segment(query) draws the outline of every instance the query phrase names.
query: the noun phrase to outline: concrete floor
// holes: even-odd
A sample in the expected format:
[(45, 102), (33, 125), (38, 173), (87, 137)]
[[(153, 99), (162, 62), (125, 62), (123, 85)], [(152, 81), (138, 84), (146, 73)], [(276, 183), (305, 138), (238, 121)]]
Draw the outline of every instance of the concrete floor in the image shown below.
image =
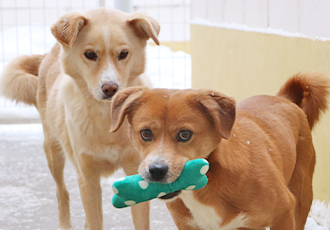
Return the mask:
[[(13, 125), (0, 125), (0, 230), (6, 230), (13, 229), (17, 230), (26, 229), (31, 229), (35, 230), (39, 229), (48, 230), (57, 229), (58, 220), (57, 215), (57, 210), (56, 187), (48, 168), (46, 159), (42, 147), (43, 137), (41, 124), (17, 124)], [(130, 229), (134, 229), (129, 208), (119, 209), (115, 209), (111, 203), (112, 194), (111, 186), (114, 180), (124, 175), (122, 171), (118, 171), (112, 177), (102, 180), (103, 195), (104, 229), (114, 229), (119, 230)], [(70, 194), (72, 222), (74, 229), (83, 229), (85, 219), (76, 178), (76, 172), (71, 163), (67, 161), (65, 172), (66, 183)], [(151, 229), (164, 229), (162, 230), (176, 229), (173, 221), (164, 203), (158, 200), (153, 200), (151, 206)]]

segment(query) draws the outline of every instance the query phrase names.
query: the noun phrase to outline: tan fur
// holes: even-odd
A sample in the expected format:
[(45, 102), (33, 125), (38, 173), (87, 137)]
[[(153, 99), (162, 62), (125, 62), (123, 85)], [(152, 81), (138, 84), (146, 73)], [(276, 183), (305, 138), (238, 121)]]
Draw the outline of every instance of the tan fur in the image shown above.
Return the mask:
[(3, 96), (10, 98), (17, 102), (23, 102), (27, 104), (37, 106), (36, 97), (38, 82), (38, 73), (40, 64), (44, 57), (44, 55), (33, 55), (29, 56), (25, 55), (19, 57), (15, 59), (7, 65), (3, 71), (2, 76), (0, 83), (0, 90)]
[[(146, 179), (150, 173), (148, 167), (154, 161), (166, 163), (169, 168), (166, 182), (172, 182), (179, 176), (185, 162), (197, 158), (205, 158), (210, 162), (210, 168), (207, 174), (209, 181), (204, 189), (193, 191), (183, 191), (175, 198), (166, 203), (179, 229), (216, 229), (243, 229), (263, 229), (268, 226), (273, 230), (303, 230), (313, 197), (312, 180), (315, 163), (315, 153), (312, 141), (311, 131), (321, 112), (327, 110), (327, 98), (329, 94), (329, 79), (317, 74), (310, 73), (297, 75), (287, 81), (276, 96), (256, 96), (240, 101), (235, 110), (235, 100), (219, 92), (208, 90), (180, 90), (150, 89), (137, 87), (124, 90), (115, 96), (112, 106), (112, 132), (119, 128), (124, 116), (127, 115), (129, 123), (130, 137), (143, 159), (138, 172)], [(179, 142), (177, 136), (181, 130), (189, 130), (194, 133), (188, 142)], [(140, 130), (150, 129), (153, 134), (151, 141), (144, 141), (140, 135)]]
[[(106, 98), (102, 90), (102, 83), (114, 83), (118, 84), (119, 91), (129, 86), (140, 85), (147, 81), (143, 77), (145, 62), (145, 50), (146, 42), (150, 37), (158, 44), (159, 25), (155, 20), (144, 14), (127, 14), (117, 11), (102, 9), (89, 11), (84, 14), (72, 13), (63, 16), (52, 27), (52, 33), (61, 45), (57, 44), (49, 54), (18, 57), (11, 62), (3, 73), (1, 84), (3, 94), (14, 100), (36, 105), (41, 117), (45, 137), (44, 145), (49, 167), (57, 186), (57, 192), (59, 215), (59, 229), (71, 229), (69, 195), (64, 182), (63, 170), (65, 162), (64, 153), (70, 158), (77, 170), (80, 192), (86, 215), (86, 229), (98, 230), (103, 228), (102, 205), (102, 192), (100, 184), (100, 177), (110, 175), (121, 166), (128, 175), (137, 173), (140, 158), (128, 139), (126, 127), (121, 128), (116, 134), (109, 133), (111, 121), (110, 116), (111, 98)], [(149, 204), (145, 203), (132, 208), (133, 219), (136, 229), (149, 229)], [(94, 61), (89, 59), (84, 55), (86, 51), (93, 51), (98, 55)], [(126, 59), (118, 59), (121, 51), (128, 51)], [(142, 29), (137, 27), (143, 27), (144, 35), (136, 34)], [(139, 22), (131, 24), (132, 20)]]

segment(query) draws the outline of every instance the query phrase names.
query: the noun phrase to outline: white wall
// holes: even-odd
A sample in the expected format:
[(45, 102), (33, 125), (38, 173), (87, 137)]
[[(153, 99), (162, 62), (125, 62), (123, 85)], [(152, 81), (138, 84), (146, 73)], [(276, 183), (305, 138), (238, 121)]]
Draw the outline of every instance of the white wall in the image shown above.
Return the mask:
[(282, 29), (285, 31), (296, 33), (297, 32), (312, 37), (330, 37), (330, 0), (191, 0), (191, 19), (200, 18), (208, 20), (215, 23), (230, 23), (243, 24), (251, 27), (262, 28), (270, 27), (276, 29)]

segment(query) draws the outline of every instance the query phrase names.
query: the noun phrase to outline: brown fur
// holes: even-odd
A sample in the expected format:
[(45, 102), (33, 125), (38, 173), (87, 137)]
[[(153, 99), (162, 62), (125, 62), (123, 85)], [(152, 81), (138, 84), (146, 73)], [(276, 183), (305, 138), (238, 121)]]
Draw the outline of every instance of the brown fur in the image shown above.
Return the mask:
[[(322, 77), (322, 75), (318, 73), (310, 73), (313, 77), (307, 80), (303, 74), (297, 74), (290, 79), (287, 84), (282, 87), (277, 94), (277, 96), (281, 96), (286, 98), (290, 100), (302, 108), (306, 115), (311, 129), (313, 128), (315, 122), (319, 120), (320, 113), (326, 111), (328, 100), (322, 100), (324, 97), (325, 99), (328, 92), (329, 79)], [(316, 107), (312, 109), (310, 106)]]
[[(165, 182), (172, 182), (179, 176), (185, 162), (197, 158), (206, 158), (211, 165), (207, 174), (209, 181), (205, 188), (194, 191), (183, 191), (175, 198), (166, 203), (179, 229), (263, 229), (268, 226), (273, 230), (303, 230), (313, 198), (312, 181), (315, 163), (315, 153), (312, 141), (311, 131), (321, 112), (327, 110), (327, 98), (329, 94), (329, 80), (321, 75), (310, 73), (296, 75), (287, 81), (276, 96), (256, 96), (240, 101), (235, 110), (235, 100), (221, 93), (209, 90), (175, 90), (132, 88), (125, 90), (115, 96), (112, 106), (112, 132), (119, 128), (124, 116), (127, 115), (129, 123), (130, 137), (134, 145), (141, 155), (143, 160), (139, 168), (139, 174), (147, 180), (149, 165), (155, 161), (166, 163), (169, 168)], [(181, 130), (189, 130), (194, 133), (188, 142), (178, 142), (177, 137)], [(140, 135), (140, 130), (150, 129), (153, 134), (152, 141), (144, 141)]]
[[(19, 102), (33, 104), (37, 107), (41, 117), (45, 137), (44, 147), (49, 167), (57, 186), (57, 192), (59, 215), (59, 229), (71, 229), (69, 195), (65, 185), (63, 172), (65, 161), (64, 153), (70, 158), (77, 170), (80, 192), (86, 215), (86, 222), (85, 229), (98, 230), (103, 228), (102, 203), (102, 190), (100, 184), (100, 177), (110, 175), (121, 166), (128, 175), (137, 173), (140, 157), (127, 138), (127, 132), (125, 126), (115, 134), (109, 133), (111, 120), (109, 119), (110, 113), (111, 97), (107, 97), (101, 88), (104, 83), (117, 84), (119, 91), (131, 85), (144, 85), (148, 83), (142, 74), (145, 64), (145, 50), (146, 42), (150, 37), (158, 44), (159, 25), (154, 19), (142, 13), (130, 14), (102, 9), (89, 11), (84, 14), (70, 13), (63, 16), (52, 26), (51, 31), (60, 44), (55, 45), (49, 54), (43, 55), (22, 56), (15, 59), (8, 65), (2, 75), (1, 83), (2, 93), (7, 97)], [(145, 203), (132, 208), (133, 219), (136, 229), (149, 229), (149, 204)], [(84, 53), (94, 51), (97, 57), (92, 60), (86, 57)], [(128, 52), (125, 59), (119, 58), (121, 52)]]

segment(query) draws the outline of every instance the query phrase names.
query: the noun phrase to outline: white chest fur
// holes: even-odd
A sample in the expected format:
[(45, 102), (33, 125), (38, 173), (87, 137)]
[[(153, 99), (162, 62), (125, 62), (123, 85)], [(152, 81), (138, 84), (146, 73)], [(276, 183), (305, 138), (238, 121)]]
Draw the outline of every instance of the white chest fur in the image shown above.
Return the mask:
[(240, 227), (244, 227), (244, 223), (246, 222), (246, 216), (243, 214), (239, 214), (234, 220), (224, 227), (220, 227), (221, 221), (222, 223), (221, 217), (219, 217), (213, 208), (209, 206), (204, 205), (198, 201), (193, 197), (193, 191), (181, 191), (180, 198), (182, 199), (186, 206), (190, 211), (194, 219), (189, 223), (192, 227), (197, 226), (203, 229), (208, 230), (232, 230), (236, 229)]
[[(110, 133), (110, 104), (106, 102), (98, 102), (81, 94), (80, 90), (69, 76), (64, 75), (60, 83), (57, 97), (58, 103), (63, 105), (64, 113), (59, 114), (58, 117), (62, 116), (67, 128), (61, 130), (61, 132), (65, 133), (60, 139), (66, 139), (69, 137), (71, 148), (75, 154), (87, 154), (99, 159), (108, 161), (114, 164), (118, 163), (128, 148), (125, 142), (125, 135), (121, 135), (120, 130), (115, 134)], [(125, 148), (121, 146), (122, 144)]]

